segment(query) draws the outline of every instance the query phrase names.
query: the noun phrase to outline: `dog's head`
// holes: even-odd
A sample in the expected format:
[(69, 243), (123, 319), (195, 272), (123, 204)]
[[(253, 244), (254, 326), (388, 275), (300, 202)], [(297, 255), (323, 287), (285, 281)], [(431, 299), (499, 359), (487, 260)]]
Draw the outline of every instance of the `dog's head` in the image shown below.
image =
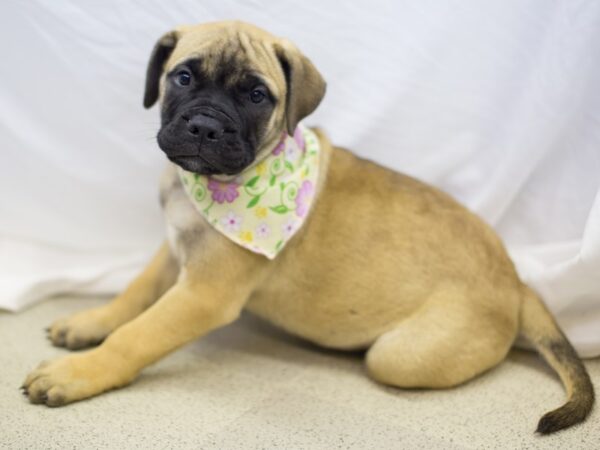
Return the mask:
[(315, 110), (325, 93), (325, 83), (313, 64), (290, 42), (273, 36), (259, 28), (240, 22), (219, 22), (192, 26), (180, 27), (162, 36), (155, 46), (148, 65), (144, 100), (144, 107), (149, 108), (159, 99), (161, 104), (161, 126), (158, 136), (158, 144), (170, 160), (187, 170), (204, 175), (234, 175), (261, 159), (280, 139), (283, 131), (293, 134), (298, 122)]

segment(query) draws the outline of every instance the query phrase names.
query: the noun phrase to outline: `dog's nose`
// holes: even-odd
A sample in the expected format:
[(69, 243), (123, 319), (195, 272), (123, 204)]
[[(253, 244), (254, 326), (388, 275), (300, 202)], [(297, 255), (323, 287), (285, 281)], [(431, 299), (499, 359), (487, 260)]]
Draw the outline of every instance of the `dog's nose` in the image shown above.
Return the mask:
[(201, 114), (199, 114), (192, 117), (185, 116), (181, 117), (186, 121), (188, 133), (203, 140), (217, 141), (221, 139), (224, 133), (224, 126), (217, 119)]

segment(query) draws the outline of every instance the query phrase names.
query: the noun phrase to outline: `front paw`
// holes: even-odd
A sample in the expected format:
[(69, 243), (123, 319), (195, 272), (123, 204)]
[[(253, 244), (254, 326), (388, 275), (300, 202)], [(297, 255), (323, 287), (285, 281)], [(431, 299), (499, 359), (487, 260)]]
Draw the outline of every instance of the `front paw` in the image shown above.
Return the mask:
[(50, 362), (43, 362), (33, 371), (27, 377), (21, 388), (30, 401), (35, 404), (45, 404), (49, 406), (60, 406), (96, 395), (108, 390), (125, 385), (134, 378), (134, 374), (124, 368), (128, 367), (122, 360), (102, 354), (98, 348), (84, 353), (66, 356)]
[(54, 346), (67, 348), (71, 350), (77, 350), (97, 345), (101, 343), (113, 330), (105, 307), (102, 307), (80, 312), (54, 322), (48, 329), (48, 337)]

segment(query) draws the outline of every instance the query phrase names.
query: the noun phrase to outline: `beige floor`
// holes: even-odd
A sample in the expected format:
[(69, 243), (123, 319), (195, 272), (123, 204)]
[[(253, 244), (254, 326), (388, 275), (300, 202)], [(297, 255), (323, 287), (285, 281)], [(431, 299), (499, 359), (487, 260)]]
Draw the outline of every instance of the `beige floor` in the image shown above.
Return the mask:
[[(557, 380), (533, 354), (515, 351), (500, 367), (460, 388), (446, 391), (403, 391), (379, 386), (366, 378), (360, 356), (322, 351), (284, 335), (251, 317), (244, 317), (234, 324), (186, 347), (150, 368), (130, 387), (58, 409), (31, 405), (21, 396), (18, 387), (26, 373), (41, 360), (63, 354), (63, 350), (52, 348), (44, 337), (43, 327), (57, 317), (100, 303), (95, 299), (61, 299), (48, 301), (19, 314), (0, 313), (0, 448), (76, 448), (149, 449), (153, 448), (238, 449), (321, 449), (370, 448), (376, 449), (455, 448), (525, 448), (600, 449), (600, 414), (596, 410), (584, 425), (550, 436), (537, 436), (532, 432), (542, 413), (562, 403), (564, 394)], [(600, 359), (586, 363), (600, 392)]]

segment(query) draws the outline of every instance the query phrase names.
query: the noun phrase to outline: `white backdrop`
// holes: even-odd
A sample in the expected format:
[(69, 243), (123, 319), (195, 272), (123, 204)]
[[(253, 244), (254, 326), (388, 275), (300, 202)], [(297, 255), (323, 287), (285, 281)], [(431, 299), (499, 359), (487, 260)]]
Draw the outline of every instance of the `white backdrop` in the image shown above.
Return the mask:
[(0, 33), (4, 47), (0, 67), (0, 307), (14, 311), (57, 292), (110, 293), (122, 288), (160, 243), (163, 227), (157, 200), (157, 180), (165, 159), (154, 141), (159, 111), (142, 109), (143, 81), (148, 56), (157, 38), (176, 24), (235, 18), (255, 23), (296, 42), (321, 70), (329, 84), (326, 100), (307, 123), (322, 125), (336, 143), (443, 188), (483, 216), (505, 240), (523, 278), (541, 292), (582, 355), (600, 355), (600, 61), (600, 2), (593, 0), (402, 1), (336, 2), (302, 0), (128, 1), (54, 1), (0, 2)]

